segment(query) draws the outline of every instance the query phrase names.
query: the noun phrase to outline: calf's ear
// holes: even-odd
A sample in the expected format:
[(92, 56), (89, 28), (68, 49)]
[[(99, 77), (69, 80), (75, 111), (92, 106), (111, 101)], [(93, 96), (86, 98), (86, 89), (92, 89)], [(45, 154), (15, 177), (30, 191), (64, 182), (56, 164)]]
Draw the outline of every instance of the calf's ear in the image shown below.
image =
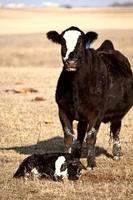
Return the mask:
[(62, 40), (62, 37), (58, 32), (54, 31), (50, 31), (47, 33), (47, 37), (48, 39), (53, 41), (54, 43), (61, 44)]
[(85, 35), (84, 42), (84, 44), (87, 50), (89, 48), (91, 43), (98, 38), (98, 34), (96, 32), (90, 31), (91, 32), (87, 32)]

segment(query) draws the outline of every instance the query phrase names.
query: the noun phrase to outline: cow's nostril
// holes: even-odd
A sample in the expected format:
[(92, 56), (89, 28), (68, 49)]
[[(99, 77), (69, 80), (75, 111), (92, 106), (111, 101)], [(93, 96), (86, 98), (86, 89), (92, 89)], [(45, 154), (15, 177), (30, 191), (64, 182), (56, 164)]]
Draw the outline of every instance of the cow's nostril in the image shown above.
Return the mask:
[(67, 71), (76, 71), (77, 67), (77, 59), (68, 59), (65, 61), (65, 65), (64, 66)]
[(72, 59), (68, 59), (67, 58), (66, 63), (72, 65), (76, 63), (77, 61), (78, 60), (74, 58)]
[(76, 67), (76, 65), (77, 61), (75, 60), (66, 60), (66, 64), (70, 67)]
[(70, 59), (68, 59), (65, 61), (69, 64), (74, 63), (74, 60)]
[(69, 60), (66, 60), (66, 64), (69, 64)]

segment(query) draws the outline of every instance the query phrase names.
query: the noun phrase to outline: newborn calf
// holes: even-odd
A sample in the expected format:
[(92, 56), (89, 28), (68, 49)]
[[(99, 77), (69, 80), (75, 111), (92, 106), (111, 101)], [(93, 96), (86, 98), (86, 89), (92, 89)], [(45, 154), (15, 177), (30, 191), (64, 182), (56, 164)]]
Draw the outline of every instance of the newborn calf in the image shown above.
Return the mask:
[(56, 181), (59, 181), (67, 177), (68, 179), (75, 180), (79, 179), (82, 169), (86, 169), (79, 160), (75, 159), (71, 154), (67, 153), (48, 153), (46, 154), (34, 154), (24, 159), (15, 173), (14, 176), (16, 178), (22, 177), (29, 178), (31, 175), (36, 176), (40, 178), (48, 178), (52, 179)]

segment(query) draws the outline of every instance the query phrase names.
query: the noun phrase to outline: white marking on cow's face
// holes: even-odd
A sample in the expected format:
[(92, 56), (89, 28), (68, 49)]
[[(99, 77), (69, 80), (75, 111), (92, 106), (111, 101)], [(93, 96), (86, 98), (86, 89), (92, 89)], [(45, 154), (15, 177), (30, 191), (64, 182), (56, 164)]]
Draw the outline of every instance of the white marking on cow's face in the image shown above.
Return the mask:
[(64, 38), (66, 42), (66, 46), (67, 50), (65, 57), (63, 57), (63, 59), (65, 62), (68, 58), (70, 53), (73, 52), (76, 46), (77, 42), (78, 39), (81, 34), (81, 32), (76, 30), (69, 30), (65, 32), (63, 36), (63, 38)]
[(54, 176), (56, 177), (59, 176), (57, 177), (62, 177), (62, 179), (65, 177), (67, 177), (67, 168), (63, 171), (61, 171), (61, 166), (65, 163), (65, 159), (66, 160), (64, 156), (59, 156), (57, 160), (55, 162), (55, 172)]

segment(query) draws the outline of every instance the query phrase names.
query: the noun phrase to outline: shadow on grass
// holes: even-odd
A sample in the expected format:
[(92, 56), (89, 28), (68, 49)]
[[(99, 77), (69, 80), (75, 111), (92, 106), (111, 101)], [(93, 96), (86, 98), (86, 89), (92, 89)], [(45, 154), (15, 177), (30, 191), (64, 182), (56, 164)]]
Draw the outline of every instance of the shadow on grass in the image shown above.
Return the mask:
[(32, 145), (20, 146), (15, 146), (7, 148), (0, 148), (0, 150), (13, 150), (17, 152), (17, 153), (24, 154), (30, 154), (39, 153), (56, 152), (62, 152), (63, 150), (63, 138), (58, 136), (56, 137), (55, 137), (42, 141), (41, 141), (37, 143)]
[[(59, 152), (63, 152), (64, 146), (63, 138), (59, 136), (42, 141), (41, 141), (36, 144), (25, 146), (15, 146), (7, 148), (6, 147), (0, 148), (0, 150), (13, 150), (20, 154), (25, 154), (25, 155), (37, 153), (42, 153)], [(95, 147), (96, 153), (96, 157), (101, 156), (99, 155), (104, 155), (109, 158), (112, 158), (112, 155), (107, 152), (108, 151), (103, 148), (98, 146)], [(87, 157), (87, 150), (86, 145), (83, 145), (82, 152), (82, 156), (80, 157), (84, 158)]]
[[(100, 155), (104, 155), (108, 158), (112, 158), (113, 160), (113, 156), (109, 153), (108, 152), (107, 150), (102, 147), (99, 146), (95, 146), (95, 153), (96, 157), (99, 157)], [(84, 144), (82, 149), (82, 153), (81, 158), (86, 158), (87, 156), (87, 149), (86, 144)]]

